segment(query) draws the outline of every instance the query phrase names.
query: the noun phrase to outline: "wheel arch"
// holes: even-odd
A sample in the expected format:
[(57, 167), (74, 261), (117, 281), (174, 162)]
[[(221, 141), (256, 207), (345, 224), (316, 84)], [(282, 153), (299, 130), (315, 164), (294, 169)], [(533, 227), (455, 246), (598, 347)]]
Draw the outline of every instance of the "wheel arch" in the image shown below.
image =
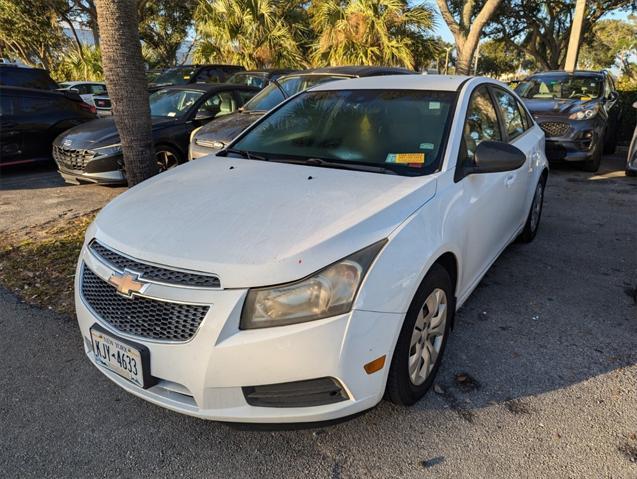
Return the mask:
[(163, 147), (167, 147), (178, 152), (180, 156), (179, 160), (179, 164), (184, 164), (187, 160), (187, 155), (179, 145), (166, 141), (158, 141), (153, 147), (156, 154), (159, 148)]

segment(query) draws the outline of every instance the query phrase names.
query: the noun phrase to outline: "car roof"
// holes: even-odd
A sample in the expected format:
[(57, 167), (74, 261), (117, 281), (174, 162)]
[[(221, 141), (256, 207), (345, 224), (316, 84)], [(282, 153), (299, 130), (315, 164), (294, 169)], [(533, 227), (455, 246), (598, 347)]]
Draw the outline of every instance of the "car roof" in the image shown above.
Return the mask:
[(248, 91), (252, 90), (259, 91), (259, 88), (244, 85), (220, 83), (190, 83), (192, 84), (176, 85), (171, 85), (160, 88), (158, 91), (165, 90), (179, 90), (200, 91), (206, 93), (212, 91), (221, 90), (244, 89)]
[(308, 70), (308, 72), (317, 73), (328, 73), (348, 75), (360, 77), (369, 76), (388, 74), (414, 74), (418, 72), (398, 67), (361, 66), (351, 66), (324, 67)]
[(160, 70), (165, 71), (175, 69), (186, 68), (190, 68), (213, 67), (222, 67), (243, 68), (239, 65), (225, 64), (186, 64), (182, 65), (179, 65)]
[(457, 91), (465, 82), (465, 81), (473, 77), (457, 75), (424, 75), (415, 74), (411, 75), (390, 75), (351, 79), (346, 82), (328, 82), (311, 88), (311, 90), (316, 91), (363, 89), (375, 89), (422, 90)]
[(66, 97), (65, 92), (58, 90), (48, 90), (36, 88), (30, 88), (14, 86), (2, 85), (0, 83), (0, 93), (6, 93), (22, 94), (28, 96), (59, 96)]
[(604, 71), (584, 70), (567, 71), (565, 70), (553, 70), (547, 71), (536, 72), (528, 76), (530, 77), (542, 75), (566, 75), (564, 74), (571, 75), (576, 75), (581, 74), (579, 75), (596, 76), (603, 76), (608, 73)]

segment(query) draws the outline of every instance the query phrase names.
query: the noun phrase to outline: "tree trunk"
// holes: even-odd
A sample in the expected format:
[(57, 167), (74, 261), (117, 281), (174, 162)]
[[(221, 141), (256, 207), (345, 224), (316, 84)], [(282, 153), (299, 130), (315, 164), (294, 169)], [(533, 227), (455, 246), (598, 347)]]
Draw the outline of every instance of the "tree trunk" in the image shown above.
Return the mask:
[(154, 157), (147, 87), (138, 29), (138, 18), (135, 0), (96, 0), (103, 68), (108, 91), (112, 104), (114, 118), (121, 141), (128, 184), (132, 186), (157, 173), (158, 167)]

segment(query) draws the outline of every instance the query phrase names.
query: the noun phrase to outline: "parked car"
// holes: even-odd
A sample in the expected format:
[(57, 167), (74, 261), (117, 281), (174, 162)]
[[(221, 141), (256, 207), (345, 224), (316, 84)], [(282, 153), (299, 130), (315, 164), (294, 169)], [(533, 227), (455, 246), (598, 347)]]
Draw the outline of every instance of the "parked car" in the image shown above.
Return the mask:
[(61, 90), (66, 90), (73, 91), (79, 94), (83, 101), (91, 105), (95, 105), (94, 96), (106, 95), (106, 83), (100, 82), (69, 81), (71, 82), (64, 82), (59, 84)]
[(58, 84), (51, 78), (48, 71), (40, 68), (32, 68), (23, 66), (19, 66), (15, 64), (0, 64), (0, 85), (18, 87), (39, 89), (40, 90), (55, 90), (59, 88)]
[(607, 71), (577, 71), (573, 72), (554, 71), (534, 74), (517, 85), (516, 92), (520, 95), (546, 135), (546, 153), (549, 160), (562, 160), (570, 162), (579, 162), (584, 170), (593, 172), (599, 169), (603, 152), (612, 153), (615, 148), (621, 109), (618, 100), (619, 96), (612, 77)]
[[(192, 130), (208, 120), (234, 112), (259, 89), (238, 85), (212, 84), (191, 84), (193, 85), (168, 87), (152, 94), (149, 99), (150, 104), (155, 152), (160, 171), (172, 168), (186, 160), (189, 137)], [(53, 155), (62, 176), (68, 183), (90, 182), (106, 184), (120, 184), (126, 181), (123, 159), (119, 135), (113, 118), (102, 118), (92, 122), (73, 128), (56, 138), (53, 144)]]
[(0, 166), (8, 166), (23, 163), (51, 160), (51, 146), (54, 138), (67, 129), (96, 118), (94, 107), (84, 103), (76, 93), (43, 90), (27, 88), (0, 86)]
[(269, 110), (287, 98), (314, 85), (330, 81), (371, 76), (414, 74), (415, 72), (401, 68), (383, 67), (349, 66), (347, 67), (330, 67), (310, 70), (281, 77), (266, 87), (239, 111), (222, 119), (217, 120), (204, 126), (193, 134), (190, 142), (189, 153), (189, 160), (200, 158), (215, 152), (223, 148), (243, 130), (262, 116)]
[[(635, 129), (630, 146), (628, 150), (627, 161), (625, 171), (627, 176), (637, 176), (637, 124)], [(637, 109), (637, 101), (632, 106)]]
[(112, 106), (110, 98), (107, 93), (102, 94), (94, 96), (94, 101), (98, 117), (112, 116)]
[(242, 66), (230, 65), (211, 64), (209, 65), (185, 65), (166, 69), (151, 82), (149, 84), (149, 91), (153, 92), (165, 87), (173, 85), (183, 85), (199, 83), (221, 83), (225, 81), (236, 72), (245, 70)]
[(282, 76), (293, 73), (297, 70), (289, 69), (267, 69), (263, 70), (254, 70), (234, 73), (227, 81), (227, 83), (234, 84), (239, 84), (256, 87), (260, 89), (264, 88), (273, 80), (277, 79)]
[(356, 79), (320, 84), (280, 104), (245, 131), (212, 161), (195, 161), (134, 187), (108, 204), (88, 229), (75, 277), (77, 315), (86, 355), (101, 372), (124, 389), (155, 404), (185, 414), (215, 420), (249, 422), (303, 422), (335, 419), (373, 407), (385, 395), (398, 404), (414, 404), (430, 388), (440, 365), (457, 309), (462, 306), (499, 254), (516, 238), (531, 242), (538, 231), (548, 170), (543, 148), (544, 135), (518, 97), (499, 82), (484, 78), (415, 75)]

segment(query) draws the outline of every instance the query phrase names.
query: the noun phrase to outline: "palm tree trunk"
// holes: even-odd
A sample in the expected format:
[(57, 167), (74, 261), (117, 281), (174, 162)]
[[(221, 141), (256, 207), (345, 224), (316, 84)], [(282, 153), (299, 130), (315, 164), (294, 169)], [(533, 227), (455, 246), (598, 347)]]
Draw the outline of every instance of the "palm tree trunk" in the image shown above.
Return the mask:
[(123, 151), (126, 175), (130, 187), (159, 172), (154, 158), (149, 103), (141, 46), (139, 38), (137, 6), (135, 0), (96, 0), (97, 16), (99, 28), (103, 67), (108, 91), (112, 104), (112, 108)]

